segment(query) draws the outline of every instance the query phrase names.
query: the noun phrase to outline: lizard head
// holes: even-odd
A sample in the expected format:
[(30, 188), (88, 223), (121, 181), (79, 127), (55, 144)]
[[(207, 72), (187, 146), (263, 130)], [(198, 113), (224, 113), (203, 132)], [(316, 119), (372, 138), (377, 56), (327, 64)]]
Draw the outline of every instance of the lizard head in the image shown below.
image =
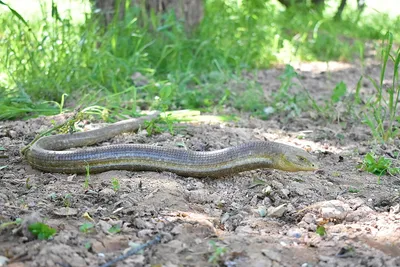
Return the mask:
[(285, 148), (281, 150), (281, 153), (279, 153), (274, 164), (275, 166), (274, 168), (289, 172), (306, 171), (313, 171), (318, 169), (317, 161), (315, 157), (303, 150), (295, 147), (285, 145)]

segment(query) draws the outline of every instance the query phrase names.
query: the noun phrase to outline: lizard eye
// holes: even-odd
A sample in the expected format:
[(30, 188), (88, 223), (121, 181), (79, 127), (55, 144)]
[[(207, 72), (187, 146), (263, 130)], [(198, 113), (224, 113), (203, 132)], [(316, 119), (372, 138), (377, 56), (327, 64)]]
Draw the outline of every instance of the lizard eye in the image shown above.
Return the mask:
[(307, 161), (306, 160), (306, 158), (302, 156), (298, 156), (298, 159), (303, 162)]

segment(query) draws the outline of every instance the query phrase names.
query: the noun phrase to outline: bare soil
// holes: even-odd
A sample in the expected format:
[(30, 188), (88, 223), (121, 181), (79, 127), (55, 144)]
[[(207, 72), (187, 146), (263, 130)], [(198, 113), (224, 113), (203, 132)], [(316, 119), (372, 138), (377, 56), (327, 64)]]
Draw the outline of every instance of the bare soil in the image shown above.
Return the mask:
[[(52, 121), (61, 122), (65, 120), (65, 115), (21, 121), (2, 122), (0, 126), (0, 144), (5, 150), (0, 152), (0, 166), (8, 166), (0, 170), (0, 224), (23, 218), (23, 225), (0, 228), (0, 267), (7, 258), (9, 266), (98, 266), (118, 257), (132, 247), (142, 244), (159, 236), (161, 241), (150, 246), (139, 253), (119, 262), (115, 266), (377, 266), (400, 266), (400, 209), (399, 202), (400, 176), (383, 176), (378, 184), (377, 176), (361, 171), (357, 167), (364, 155), (372, 149), (388, 157), (399, 151), (399, 143), (382, 146), (372, 145), (370, 130), (357, 121), (344, 123), (319, 118), (314, 114), (306, 112), (299, 118), (288, 119), (277, 116), (265, 122), (241, 113), (239, 121), (220, 123), (188, 123), (177, 126), (175, 135), (165, 133), (149, 136), (144, 131), (119, 136), (101, 145), (112, 143), (147, 143), (173, 147), (180, 146), (199, 151), (215, 150), (251, 140), (274, 140), (307, 149), (318, 157), (321, 169), (315, 172), (289, 173), (273, 170), (256, 170), (218, 179), (198, 179), (181, 177), (171, 173), (112, 171), (90, 175), (89, 188), (85, 188), (85, 175), (71, 175), (42, 172), (31, 168), (18, 152), (40, 132), (51, 127)], [(324, 63), (306, 63), (296, 66), (304, 84), (317, 99), (325, 99), (339, 81), (344, 81), (353, 91), (361, 74), (360, 68), (350, 64), (332, 62), (328, 66)], [(34, 239), (25, 228), (29, 223), (40, 220), (57, 229), (57, 234), (50, 240), (42, 241)], [(258, 73), (256, 78), (263, 87), (266, 95), (279, 88), (280, 68)], [(364, 71), (375, 78), (379, 77), (380, 66), (370, 65)], [(79, 226), (91, 221), (95, 226), (92, 232), (79, 231)], [(315, 232), (319, 224), (325, 228), (326, 236), (320, 236)], [(112, 181), (115, 177), (121, 183), (118, 191), (113, 190)], [(367, 95), (372, 86), (364, 82), (362, 92)], [(119, 233), (109, 233), (112, 226), (120, 229)]]

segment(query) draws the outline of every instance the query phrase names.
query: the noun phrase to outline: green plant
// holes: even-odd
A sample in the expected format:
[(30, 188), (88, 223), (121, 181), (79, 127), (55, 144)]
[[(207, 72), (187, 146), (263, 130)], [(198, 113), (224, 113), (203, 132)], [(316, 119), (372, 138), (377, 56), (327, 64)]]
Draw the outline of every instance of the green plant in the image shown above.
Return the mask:
[(381, 156), (377, 157), (372, 153), (367, 153), (365, 156), (363, 161), (360, 167), (363, 170), (374, 174), (380, 176), (386, 175), (387, 174), (392, 175), (399, 174), (400, 172), (400, 168), (398, 167), (393, 167), (393, 163), (391, 159)]
[[(399, 135), (400, 116), (398, 113), (398, 105), (400, 98), (399, 67), (400, 61), (400, 47), (392, 56), (393, 40), (393, 35), (390, 31), (386, 33), (382, 53), (381, 71), (379, 83), (376, 83), (372, 78), (368, 77), (376, 90), (375, 95), (368, 101), (368, 107), (370, 111), (365, 114), (364, 121), (370, 128), (375, 139), (381, 142), (385, 142), (390, 140)], [(393, 62), (394, 65), (393, 70), (393, 76), (391, 85), (386, 89), (384, 85), (385, 76), (389, 60)]]
[[(107, 107), (111, 114), (134, 115), (140, 110), (156, 107), (162, 110), (193, 108), (211, 111), (229, 106), (264, 117), (267, 100), (261, 87), (256, 85), (255, 79), (244, 79), (251, 70), (268, 67), (272, 64), (299, 60), (314, 60), (349, 59), (355, 52), (363, 59), (366, 40), (382, 38), (381, 32), (400, 28), (399, 22), (380, 13), (364, 16), (358, 20), (351, 11), (345, 12), (341, 22), (331, 21), (332, 13), (312, 12), (306, 6), (283, 12), (271, 1), (265, 1), (261, 4), (254, 1), (231, 1), (217, 0), (205, 2), (205, 17), (197, 29), (188, 34), (185, 28), (172, 11), (162, 14), (148, 14), (138, 7), (130, 6), (128, 0), (121, 0), (128, 7), (122, 20), (117, 13), (107, 28), (96, 19), (96, 14), (87, 14), (83, 19), (79, 18), (80, 12), (61, 10), (55, 1), (51, 1), (51, 16), (42, 2), (40, 18), (23, 17), (8, 5), (1, 1), (10, 11), (0, 13), (0, 33), (11, 38), (1, 38), (0, 63), (0, 120), (55, 114), (81, 106), (94, 105)], [(284, 112), (292, 116), (300, 113), (306, 106), (302, 95), (295, 95), (288, 88), (295, 84), (285, 83), (292, 78), (284, 77), (281, 89), (276, 93), (275, 112)], [(272, 98), (269, 105), (275, 104)]]
[(325, 236), (326, 234), (326, 230), (324, 226), (320, 225), (318, 225), (316, 231), (317, 234), (321, 236)]
[(111, 185), (112, 183), (112, 187), (115, 192), (119, 191), (120, 187), (120, 183), (118, 179), (114, 177), (113, 179), (112, 177)]
[(64, 195), (63, 199), (63, 203), (64, 207), (68, 207), (67, 208), (71, 206), (71, 203), (72, 195), (68, 193)]
[(279, 77), (281, 84), (277, 92), (272, 94), (272, 112), (283, 113), (288, 117), (295, 117), (300, 115), (302, 110), (308, 107), (308, 98), (306, 94), (293, 92), (293, 87), (300, 87), (300, 84), (294, 82), (293, 80), (299, 77), (297, 73), (291, 65), (286, 65), (284, 71)]
[(358, 193), (361, 191), (359, 189), (351, 187), (349, 187), (348, 192), (351, 193)]
[(32, 185), (30, 183), (30, 177), (29, 177), (27, 178), (26, 179), (25, 184), (25, 188), (28, 190), (32, 188)]
[(90, 233), (94, 231), (94, 224), (90, 223), (87, 223), (89, 222), (83, 224), (79, 227), (79, 231), (84, 233), (86, 234)]
[(86, 191), (89, 187), (90, 179), (90, 167), (88, 163), (85, 167), (86, 171), (85, 179), (84, 182), (83, 186)]
[(227, 248), (218, 246), (215, 241), (212, 240), (208, 242), (211, 245), (212, 253), (208, 259), (208, 262), (214, 265), (218, 265), (218, 264), (222, 259), (222, 258), (227, 251)]
[(113, 234), (121, 232), (121, 226), (119, 225), (116, 225), (112, 226), (112, 227), (108, 229), (108, 232)]
[(54, 236), (56, 234), (56, 230), (47, 225), (43, 223), (38, 222), (36, 223), (30, 224), (28, 227), (28, 229), (37, 239), (42, 240), (47, 240)]
[(21, 224), (22, 223), (22, 219), (20, 218), (16, 218), (18, 219), (14, 219), (16, 220), (14, 221), (7, 222), (0, 224), (0, 230), (4, 229), (11, 226), (17, 226)]

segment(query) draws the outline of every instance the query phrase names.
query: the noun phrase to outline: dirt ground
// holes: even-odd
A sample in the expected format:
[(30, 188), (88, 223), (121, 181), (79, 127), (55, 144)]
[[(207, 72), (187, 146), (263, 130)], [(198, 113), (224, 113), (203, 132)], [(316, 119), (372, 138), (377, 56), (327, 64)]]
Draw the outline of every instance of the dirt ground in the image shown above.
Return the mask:
[[(65, 115), (21, 121), (4, 122), (0, 123), (0, 144), (5, 150), (0, 152), (0, 166), (8, 166), (0, 170), (0, 224), (20, 218), (24, 220), (21, 227), (7, 227), (0, 230), (0, 267), (7, 259), (9, 267), (32, 266), (99, 266), (125, 253), (131, 248), (159, 237), (161, 241), (113, 266), (321, 266), (400, 266), (400, 176), (383, 176), (379, 185), (377, 176), (358, 170), (357, 166), (365, 154), (373, 148), (389, 158), (395, 150), (399, 151), (399, 143), (383, 146), (374, 146), (368, 129), (359, 122), (340, 124), (305, 113), (302, 117), (286, 120), (277, 117), (264, 121), (241, 114), (238, 122), (212, 123), (193, 123), (176, 126), (177, 134), (163, 133), (148, 137), (145, 131), (119, 136), (101, 145), (112, 143), (145, 143), (174, 147), (183, 145), (192, 150), (205, 151), (223, 148), (251, 140), (271, 140), (306, 148), (319, 158), (320, 170), (313, 172), (289, 173), (273, 170), (257, 170), (219, 179), (198, 179), (181, 177), (171, 173), (113, 171), (90, 175), (89, 188), (84, 187), (85, 175), (48, 174), (32, 169), (20, 155), (19, 150), (31, 141), (36, 134), (51, 127), (51, 120), (63, 122)], [(361, 74), (360, 68), (349, 64), (331, 62), (328, 67), (325, 63), (305, 63), (295, 66), (301, 77), (302, 82), (317, 98), (324, 99), (340, 80), (353, 90)], [(32, 239), (24, 226), (35, 220), (40, 220), (58, 230), (52, 240), (42, 241)], [(260, 72), (256, 78), (268, 94), (279, 87), (278, 77), (282, 72), (281, 68)], [(78, 228), (89, 220), (86, 213), (90, 215), (96, 228), (89, 232), (82, 232)], [(378, 80), (380, 67), (372, 64), (364, 71)], [(315, 232), (319, 224), (324, 226), (327, 235), (321, 237)], [(112, 186), (112, 178), (118, 179), (121, 188), (115, 192)], [(363, 83), (363, 91), (366, 95), (372, 84)], [(112, 226), (121, 230), (117, 233), (109, 233)]]

